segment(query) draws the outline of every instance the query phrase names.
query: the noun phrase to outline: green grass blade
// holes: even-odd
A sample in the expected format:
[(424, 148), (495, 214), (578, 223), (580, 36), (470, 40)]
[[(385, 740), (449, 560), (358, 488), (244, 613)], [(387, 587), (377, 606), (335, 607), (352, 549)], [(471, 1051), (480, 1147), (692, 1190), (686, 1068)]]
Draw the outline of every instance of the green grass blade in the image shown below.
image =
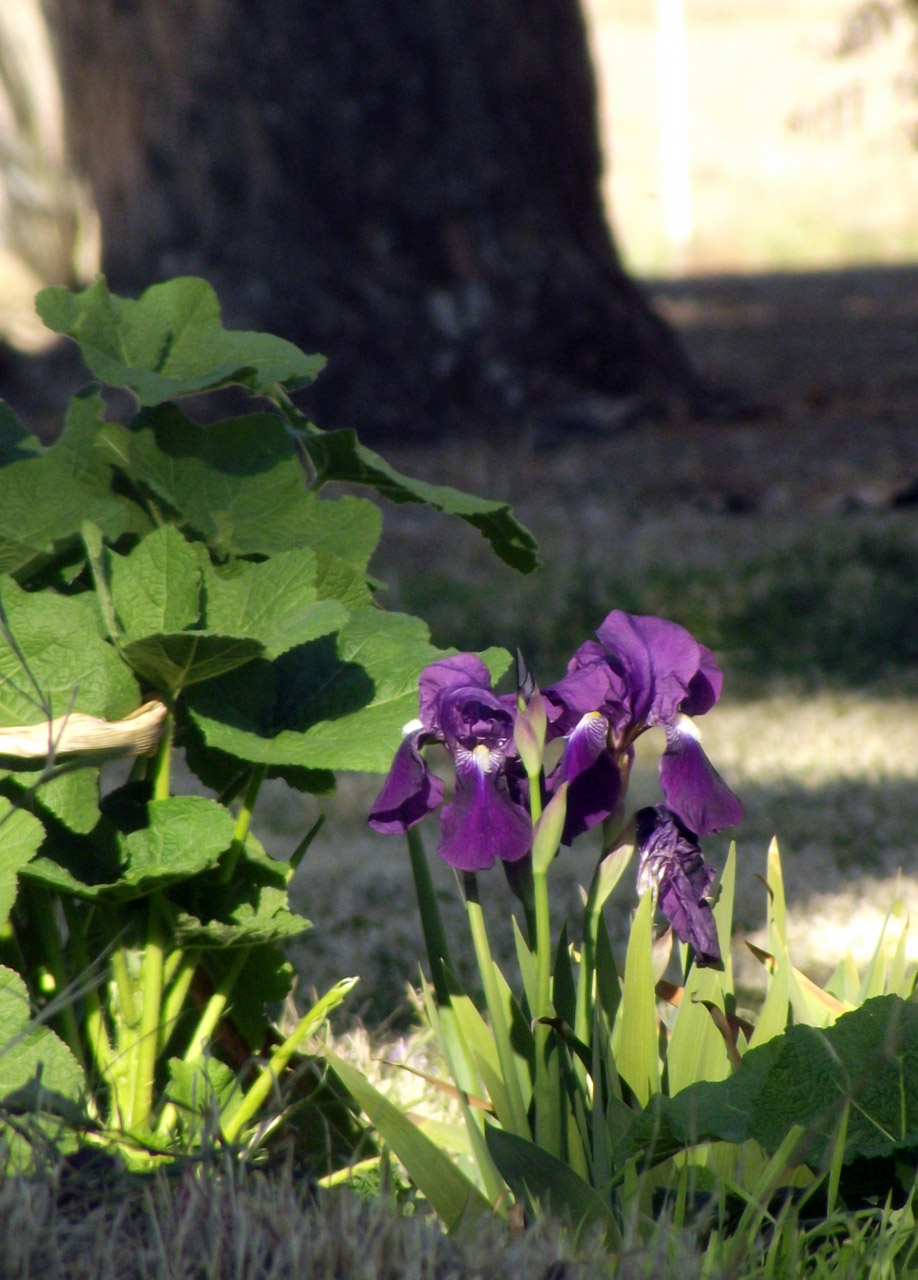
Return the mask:
[(641, 1105), (646, 1105), (651, 1095), (660, 1091), (660, 1070), (652, 947), (652, 926), (653, 898), (649, 892), (642, 897), (633, 921), (627, 949), (621, 1002), (612, 1036), (612, 1048), (619, 1071)]
[(451, 1233), (485, 1215), (491, 1216), (491, 1207), (485, 1197), (438, 1146), (422, 1133), (414, 1123), (368, 1082), (358, 1070), (327, 1049), (325, 1056), (344, 1086), (359, 1104), (376, 1130), (405, 1167), (412, 1179)]

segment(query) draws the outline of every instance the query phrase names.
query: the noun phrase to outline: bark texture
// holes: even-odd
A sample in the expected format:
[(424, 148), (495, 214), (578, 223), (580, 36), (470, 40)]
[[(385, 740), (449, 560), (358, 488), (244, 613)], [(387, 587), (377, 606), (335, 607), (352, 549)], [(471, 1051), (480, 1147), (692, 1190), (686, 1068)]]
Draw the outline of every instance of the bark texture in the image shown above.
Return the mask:
[(419, 433), (467, 422), (512, 426), (531, 415), (576, 415), (577, 406), (645, 393), (698, 392), (679, 345), (622, 269), (602, 210), (595, 88), (582, 15), (576, 0), (190, 0), (175, 5), (152, 0), (43, 0), (56, 39), (74, 157), (93, 187), (103, 223), (103, 265), (112, 287), (133, 292), (174, 273), (202, 273), (219, 289), (227, 322), (272, 329), (330, 357), (311, 406), (319, 423)]

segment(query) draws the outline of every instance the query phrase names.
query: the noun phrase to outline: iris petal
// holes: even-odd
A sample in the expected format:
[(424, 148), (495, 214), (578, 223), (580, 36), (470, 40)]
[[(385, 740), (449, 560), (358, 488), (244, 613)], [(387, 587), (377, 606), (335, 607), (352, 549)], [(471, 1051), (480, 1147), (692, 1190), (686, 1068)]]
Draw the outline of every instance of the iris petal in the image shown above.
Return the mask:
[(426, 729), (436, 733), (441, 732), (440, 712), (443, 696), (456, 689), (467, 687), (479, 690), (491, 690), (490, 672), (484, 662), (476, 655), (469, 653), (461, 653), (428, 665), (421, 673), (419, 680), (419, 716)]
[(679, 939), (692, 946), (699, 966), (719, 965), (721, 961), (717, 932), (709, 897), (715, 873), (705, 862), (699, 845), (663, 804), (640, 810), (636, 816), (636, 839), (640, 856), (638, 879), (638, 892), (644, 892), (653, 884), (657, 885), (658, 905)]
[(404, 833), (438, 806), (443, 798), (443, 782), (429, 771), (420, 753), (421, 741), (430, 741), (430, 736), (420, 730), (405, 736), (397, 751), (388, 775), (370, 813), (368, 822), (372, 829), (384, 834)]
[(532, 831), (529, 815), (510, 798), (502, 772), (492, 764), (486, 748), (479, 747), (471, 752), (459, 751), (456, 756), (456, 786), (451, 803), (445, 806), (441, 814), (441, 838), (437, 851), (444, 861), (462, 871), (473, 872), (489, 869), (499, 857), (509, 862), (523, 858), (531, 847)]
[(632, 724), (666, 725), (674, 720), (701, 663), (701, 647), (686, 629), (670, 621), (650, 616), (631, 615), (618, 610), (609, 614), (596, 633), (602, 644), (622, 667), (630, 697)]
[(700, 836), (737, 825), (743, 817), (744, 807), (705, 755), (695, 732), (690, 729), (689, 722), (682, 721), (667, 732), (667, 746), (659, 761), (659, 776), (667, 807), (691, 830)]

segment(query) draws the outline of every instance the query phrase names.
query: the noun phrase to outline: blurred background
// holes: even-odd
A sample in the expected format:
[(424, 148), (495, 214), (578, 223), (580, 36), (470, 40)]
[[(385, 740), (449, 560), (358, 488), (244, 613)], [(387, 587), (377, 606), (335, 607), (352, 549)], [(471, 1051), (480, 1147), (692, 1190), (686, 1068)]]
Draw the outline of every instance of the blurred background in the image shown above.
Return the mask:
[(627, 262), (641, 276), (799, 269), (915, 261), (918, 250), (918, 111), (917, 8), (892, 0), (585, 0), (591, 43), (599, 73), (602, 135), (609, 163), (603, 188)]

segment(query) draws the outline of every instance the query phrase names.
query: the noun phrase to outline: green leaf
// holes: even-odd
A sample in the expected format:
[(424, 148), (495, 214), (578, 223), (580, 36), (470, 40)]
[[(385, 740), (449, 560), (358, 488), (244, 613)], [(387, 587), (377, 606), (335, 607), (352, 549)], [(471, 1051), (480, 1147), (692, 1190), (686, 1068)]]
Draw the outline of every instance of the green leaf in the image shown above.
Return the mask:
[(234, 822), (230, 812), (214, 801), (198, 796), (176, 796), (149, 802), (147, 785), (129, 783), (106, 797), (102, 804), (103, 818), (89, 834), (83, 837), (57, 830), (38, 855), (23, 869), (23, 873), (49, 887), (94, 901), (127, 901), (191, 878), (215, 865), (232, 842)]
[(640, 1103), (645, 1105), (652, 1094), (660, 1090), (660, 1070), (657, 1034), (656, 1003), (651, 944), (653, 905), (652, 893), (648, 892), (642, 896), (632, 924), (626, 955), (625, 973), (622, 985), (621, 1000), (613, 1032), (612, 1047), (620, 1073)]
[(254, 564), (237, 561), (222, 572), (211, 570), (205, 573), (206, 595), (206, 622), (208, 629), (252, 637), (263, 645), (267, 657), (273, 659), (295, 646), (338, 630), (347, 621), (348, 611), (336, 600), (319, 600), (316, 587), (317, 557), (309, 548), (277, 553), (269, 560)]
[(285, 941), (302, 934), (312, 926), (304, 917), (290, 910), (288, 903), (288, 867), (269, 857), (258, 840), (249, 832), (231, 884), (214, 886), (209, 877), (194, 881), (175, 897), (184, 909), (178, 914), (175, 924), (176, 934), (183, 946), (216, 946), (223, 949)]
[(53, 558), (78, 547), (80, 530), (84, 520), (93, 520), (112, 540), (137, 524), (138, 515), (130, 502), (111, 493), (111, 473), (93, 449), (96, 436), (102, 425), (103, 403), (97, 391), (90, 389), (73, 398), (67, 411), (63, 433), (51, 448), (38, 452), (27, 452), (19, 459), (14, 451), (7, 453), (7, 464), (0, 466), (0, 572), (14, 573), (24, 580)]
[(447, 486), (433, 485), (404, 476), (373, 451), (360, 444), (354, 430), (320, 432), (302, 419), (302, 443), (316, 467), (320, 480), (368, 485), (393, 503), (420, 502), (444, 513), (458, 516), (480, 531), (491, 544), (496, 554), (512, 567), (528, 574), (540, 566), (537, 545), (531, 533), (514, 518), (508, 504), (479, 498)]
[(192, 1062), (171, 1058), (168, 1063), (169, 1079), (165, 1097), (177, 1107), (183, 1141), (188, 1144), (199, 1143), (204, 1135), (213, 1132), (215, 1117), (220, 1115), (238, 1096), (239, 1088), (237, 1073), (213, 1056), (209, 1055)]
[(151, 801), (148, 806), (148, 825), (122, 837), (121, 847), (125, 862), (118, 884), (112, 886), (110, 895), (121, 898), (134, 897), (173, 882), (186, 879), (215, 864), (232, 842), (234, 822), (231, 813), (213, 800), (194, 796), (173, 796), (166, 799)]
[(110, 644), (99, 633), (99, 620), (91, 593), (67, 597), (48, 592), (24, 592), (11, 578), (0, 578), (0, 619), (4, 619), (8, 633), (0, 647), (0, 726), (36, 725), (48, 718), (65, 714), (70, 709), (110, 719), (119, 719), (138, 707), (141, 700), (135, 680)]
[[(42, 810), (48, 811), (71, 831), (81, 834), (89, 834), (99, 821), (99, 767), (85, 767), (60, 773), (43, 782), (36, 792), (36, 804)], [(10, 774), (9, 779), (11, 784), (25, 785), (29, 778), (29, 774)]]
[(137, 414), (130, 429), (110, 423), (103, 437), (110, 464), (120, 470), (129, 483), (152, 495), (151, 506), (165, 509), (175, 521), (203, 539), (217, 556), (269, 555), (306, 546), (341, 558), (362, 572), (381, 535), (381, 513), (374, 503), (357, 497), (323, 498), (306, 488), (304, 471), (295, 444), (278, 416), (261, 412), (201, 426), (187, 418), (177, 406), (169, 404)]
[(173, 526), (165, 525), (148, 535), (126, 556), (111, 555), (110, 560), (111, 594), (117, 617), (126, 641), (180, 630), (197, 625), (200, 617), (201, 572), (196, 551)]
[(358, 1070), (326, 1049), (325, 1055), (336, 1074), (367, 1115), (370, 1121), (404, 1166), (410, 1176), (451, 1233), (463, 1226), (471, 1226), (481, 1216), (491, 1217), (492, 1210), (487, 1200), (437, 1145), (428, 1138), (395, 1106), (372, 1086)]
[(10, 463), (39, 455), (42, 450), (41, 442), (21, 425), (8, 403), (0, 398), (0, 468)]
[(14, 809), (8, 799), (0, 797), (0, 927), (7, 921), (17, 893), (19, 870), (34, 857), (44, 838), (45, 833), (41, 822), (31, 814), (21, 809)]
[(307, 356), (285, 340), (265, 334), (223, 330), (217, 296), (208, 282), (188, 276), (149, 287), (137, 301), (120, 298), (110, 293), (102, 277), (77, 294), (55, 286), (40, 292), (35, 307), (45, 324), (54, 331), (75, 338), (92, 373), (107, 385), (130, 388), (142, 404), (155, 405), (174, 397), (208, 390), (238, 382), (258, 394), (276, 383), (294, 380), (300, 384), (315, 377), (324, 363), (321, 357)]
[[(291, 991), (294, 979), (294, 969), (279, 946), (272, 944), (251, 946), (245, 963), (233, 986), (228, 1014), (229, 1020), (255, 1054), (261, 1054), (265, 1049), (268, 1006), (281, 1006)], [(207, 964), (210, 976), (215, 985), (219, 984), (228, 966), (234, 963), (237, 952), (218, 949), (208, 953)]]
[(601, 1229), (610, 1248), (617, 1248), (621, 1242), (620, 1230), (612, 1209), (587, 1182), (582, 1179), (570, 1166), (527, 1139), (489, 1124), (486, 1129), (488, 1147), (501, 1174), (521, 1202), (534, 1204), (543, 1212), (565, 1220), (577, 1234), (596, 1229)]
[(274, 663), (255, 663), (247, 681), (218, 681), (190, 692), (187, 705), (208, 746), (229, 754), (277, 768), (287, 766), (384, 772), (388, 769), (406, 723), (417, 715), (418, 677), (422, 667), (444, 655), (430, 644), (426, 626), (419, 619), (373, 609), (355, 611), (337, 636), (318, 639), (287, 652)]
[(121, 651), (124, 658), (135, 671), (156, 688), (173, 694), (199, 682), (211, 680), (244, 665), (263, 654), (263, 645), (245, 636), (218, 635), (204, 631), (182, 631), (176, 633), (150, 636), (123, 644)]
[(742, 1143), (752, 1137), (769, 1155), (777, 1150), (795, 1124), (807, 1131), (798, 1159), (817, 1169), (830, 1157), (837, 1125), (846, 1106), (850, 1107), (844, 1153), (846, 1163), (857, 1157), (876, 1158), (918, 1147), (918, 1006), (892, 995), (872, 999), (828, 1028), (793, 1026), (758, 1048), (748, 1049), (735, 1073), (724, 1081), (692, 1085), (671, 1098), (655, 1097), (627, 1133), (622, 1158), (641, 1153), (653, 1164), (699, 1141)]
[[(13, 1099), (14, 1109), (21, 1109), (22, 1091), (27, 1091), (40, 1106), (42, 1093), (73, 1100), (78, 1100), (86, 1087), (81, 1068), (71, 1052), (51, 1030), (34, 1022), (31, 1017), (27, 989), (20, 975), (0, 965), (0, 1100)], [(7, 1128), (3, 1136), (10, 1142), (12, 1164), (26, 1164), (30, 1154), (26, 1144)]]

